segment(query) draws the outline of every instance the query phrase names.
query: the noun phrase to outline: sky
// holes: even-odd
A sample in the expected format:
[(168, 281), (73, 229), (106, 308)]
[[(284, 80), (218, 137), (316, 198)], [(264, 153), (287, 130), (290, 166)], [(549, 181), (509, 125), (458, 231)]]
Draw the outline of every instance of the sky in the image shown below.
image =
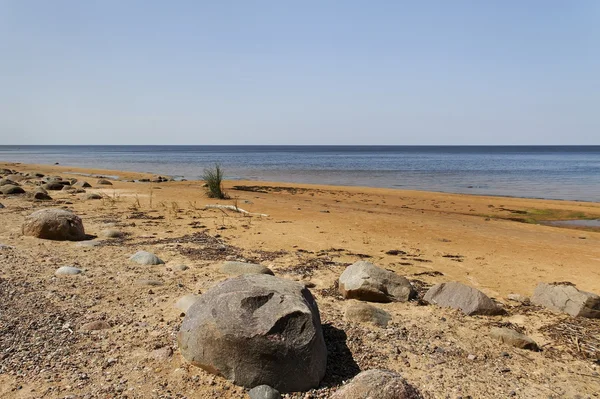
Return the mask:
[(0, 0), (0, 144), (235, 144), (443, 145), (600, 144), (600, 0), (381, 1), (326, 0), (284, 1), (244, 1)]

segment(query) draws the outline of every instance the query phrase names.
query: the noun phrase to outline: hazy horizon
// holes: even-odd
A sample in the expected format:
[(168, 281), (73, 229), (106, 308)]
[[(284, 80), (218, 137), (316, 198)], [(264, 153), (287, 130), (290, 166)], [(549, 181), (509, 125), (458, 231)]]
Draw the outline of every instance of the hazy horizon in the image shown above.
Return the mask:
[(0, 50), (6, 55), (0, 65), (0, 145), (538, 145), (600, 145), (600, 24), (600, 2), (586, 0), (575, 2), (547, 1), (515, 2), (430, 1), (416, 4), (386, 1), (368, 4), (352, 1), (341, 3), (309, 1), (299, 4), (265, 1), (254, 3), (230, 2), (202, 3), (183, 1), (168, 3), (106, 1), (97, 3), (61, 0), (51, 2), (0, 0)]

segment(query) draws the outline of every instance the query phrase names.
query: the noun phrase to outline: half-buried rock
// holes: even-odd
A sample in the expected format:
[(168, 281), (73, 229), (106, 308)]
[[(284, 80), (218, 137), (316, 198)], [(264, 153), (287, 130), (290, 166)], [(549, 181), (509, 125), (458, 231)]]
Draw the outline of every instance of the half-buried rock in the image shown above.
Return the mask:
[(390, 302), (395, 301), (404, 302), (410, 300), (417, 294), (408, 280), (404, 277), (392, 272), (378, 267), (369, 262), (363, 261), (359, 261), (349, 266), (348, 266), (339, 278), (339, 290), (342, 296), (347, 299), (356, 299), (374, 302)]
[(325, 373), (327, 356), (318, 307), (310, 291), (301, 284), (265, 274), (248, 274), (224, 281), (206, 292), (189, 308), (178, 335), (178, 344), (184, 358), (211, 373), (225, 377), (236, 384), (249, 388), (261, 385), (268, 385), (282, 392), (305, 391), (318, 386)]
[(21, 194), (25, 193), (25, 191), (22, 187), (15, 185), (8, 184), (0, 187), (0, 193), (6, 195), (10, 195)]
[(386, 327), (388, 323), (391, 319), (391, 315), (387, 312), (369, 304), (361, 302), (357, 302), (348, 304), (345, 310), (345, 318), (350, 321), (371, 323), (381, 327)]
[(155, 255), (151, 253), (144, 251), (139, 251), (129, 258), (133, 262), (143, 265), (155, 265), (164, 264), (165, 262)]
[(70, 211), (59, 209), (50, 208), (36, 211), (26, 217), (22, 227), (22, 234), (26, 236), (31, 236), (44, 239), (78, 241), (84, 240), (86, 237), (83, 224), (81, 219)]
[(575, 317), (600, 318), (600, 296), (593, 293), (578, 290), (575, 286), (564, 284), (555, 284), (539, 283), (530, 301), (536, 305), (545, 307), (555, 312), (563, 312)]
[(525, 335), (511, 329), (507, 328), (501, 328), (493, 327), (490, 332), (490, 336), (506, 344), (513, 346), (517, 348), (530, 350), (535, 351), (539, 351), (539, 348), (535, 341)]
[(435, 285), (428, 290), (423, 299), (430, 304), (435, 304), (442, 307), (448, 307), (460, 310), (467, 315), (496, 315), (504, 313), (504, 310), (500, 307), (491, 299), (479, 290), (457, 282), (449, 282)]
[(227, 261), (223, 263), (220, 269), (221, 272), (230, 276), (236, 276), (246, 274), (265, 274), (274, 275), (274, 273), (268, 268), (264, 266), (257, 264), (241, 262), (233, 261)]
[(352, 379), (349, 383), (345, 385), (332, 395), (329, 399), (418, 399), (422, 398), (418, 391), (406, 381), (403, 377), (396, 373), (384, 370), (374, 369), (361, 372)]

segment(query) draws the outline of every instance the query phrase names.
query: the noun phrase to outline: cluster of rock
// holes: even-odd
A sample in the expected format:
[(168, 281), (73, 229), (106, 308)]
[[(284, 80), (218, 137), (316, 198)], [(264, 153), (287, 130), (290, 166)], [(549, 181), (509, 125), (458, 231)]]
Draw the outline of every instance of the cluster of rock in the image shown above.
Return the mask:
[[(0, 194), (5, 195), (19, 195), (26, 194), (35, 200), (50, 200), (53, 198), (47, 193), (50, 191), (64, 191), (74, 194), (85, 193), (85, 188), (93, 187), (88, 182), (79, 180), (75, 178), (64, 178), (60, 176), (46, 176), (40, 173), (27, 173), (19, 172), (3, 168), (0, 172)], [(100, 179), (97, 184), (112, 184), (108, 180)], [(30, 191), (25, 189), (30, 187)]]
[[(220, 272), (231, 277), (200, 295), (190, 294), (179, 299), (175, 305), (184, 317), (177, 339), (182, 356), (192, 364), (216, 375), (223, 376), (238, 385), (250, 388), (250, 398), (280, 398), (280, 393), (303, 391), (318, 387), (325, 374), (327, 363), (327, 351), (318, 307), (314, 297), (304, 284), (275, 276), (272, 270), (262, 265), (249, 263), (228, 261), (221, 264)], [(405, 302), (416, 298), (417, 292), (408, 279), (364, 261), (359, 261), (347, 267), (338, 279), (339, 294), (348, 301), (344, 316), (347, 320), (385, 327), (393, 317), (389, 313), (368, 303)], [(368, 370), (359, 374), (335, 393), (331, 398), (420, 398), (420, 393), (398, 374), (383, 370)], [(444, 282), (431, 287), (422, 298), (424, 302), (461, 311), (466, 315), (494, 316), (504, 313), (503, 307), (480, 291), (458, 282)], [(530, 303), (577, 317), (600, 318), (600, 296), (582, 291), (569, 284), (553, 284), (539, 283)], [(22, 227), (23, 235), (46, 239), (80, 241), (86, 238), (82, 220), (71, 212), (61, 209), (41, 209), (26, 217)], [(519, 332), (508, 328), (491, 328), (489, 337), (517, 348), (535, 351), (541, 350), (534, 340)], [(130, 261), (142, 265), (162, 265), (164, 261), (150, 252), (140, 251), (130, 257)], [(85, 272), (77, 267), (64, 266), (55, 271), (56, 276), (74, 276)], [(103, 237), (113, 239), (123, 237), (121, 232), (111, 229), (100, 232)], [(154, 286), (163, 285), (159, 280), (138, 280), (139, 284)], [(514, 297), (521, 302), (528, 302), (528, 298)]]

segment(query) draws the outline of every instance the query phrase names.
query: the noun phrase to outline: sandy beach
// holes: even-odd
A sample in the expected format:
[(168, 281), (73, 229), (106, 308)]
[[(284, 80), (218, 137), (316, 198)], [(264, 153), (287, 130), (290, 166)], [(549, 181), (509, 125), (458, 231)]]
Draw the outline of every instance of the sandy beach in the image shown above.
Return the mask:
[[(186, 363), (178, 351), (175, 336), (181, 324), (181, 313), (172, 305), (187, 293), (201, 293), (225, 278), (218, 268), (224, 260), (245, 260), (268, 266), (279, 276), (307, 283), (318, 303), (330, 352), (329, 369), (321, 388), (309, 393), (289, 394), (300, 399), (326, 397), (359, 370), (377, 367), (398, 371), (427, 398), (554, 398), (597, 397), (600, 392), (600, 320), (574, 318), (507, 300), (509, 294), (531, 296), (538, 282), (570, 282), (579, 289), (600, 294), (600, 231), (543, 225), (541, 221), (600, 217), (600, 204), (596, 203), (463, 195), (402, 190), (227, 180), (225, 186), (231, 200), (207, 199), (202, 181), (126, 182), (154, 176), (136, 173), (55, 166), (0, 163), (0, 168), (89, 181), (86, 193), (100, 193), (100, 200), (86, 200), (84, 194), (50, 190), (51, 201), (35, 201), (25, 195), (0, 196), (0, 244), (10, 247), (0, 251), (0, 291), (3, 371), (0, 375), (0, 398), (75, 398), (110, 397), (149, 398), (244, 398), (245, 390)], [(347, 303), (337, 293), (335, 282), (347, 265), (362, 259), (407, 277), (421, 292), (439, 282), (457, 281), (478, 289), (502, 304), (508, 313), (502, 316), (466, 316), (456, 311), (412, 302), (377, 305), (393, 315), (387, 328), (346, 321), (342, 314)], [(22, 220), (34, 210), (52, 207), (70, 209), (82, 218), (87, 234), (98, 236), (99, 246), (85, 247), (73, 242), (47, 241), (21, 235)], [(526, 333), (544, 349), (540, 352), (522, 351), (489, 338), (491, 326), (507, 326)], [(167, 263), (147, 268), (127, 261), (138, 250), (152, 251)], [(76, 278), (56, 278), (54, 270), (67, 264), (87, 271)], [(82, 331), (83, 323), (105, 320), (112, 328), (96, 331)], [(251, 213), (246, 214), (205, 206), (214, 204), (233, 205)], [(110, 186), (97, 186), (95, 176), (118, 176)], [(125, 235), (116, 239), (102, 237), (105, 229), (117, 229)], [(159, 280), (162, 285), (148, 286), (139, 280)], [(189, 267), (183, 272), (174, 267), (182, 264)], [(34, 186), (22, 181), (26, 192)]]

